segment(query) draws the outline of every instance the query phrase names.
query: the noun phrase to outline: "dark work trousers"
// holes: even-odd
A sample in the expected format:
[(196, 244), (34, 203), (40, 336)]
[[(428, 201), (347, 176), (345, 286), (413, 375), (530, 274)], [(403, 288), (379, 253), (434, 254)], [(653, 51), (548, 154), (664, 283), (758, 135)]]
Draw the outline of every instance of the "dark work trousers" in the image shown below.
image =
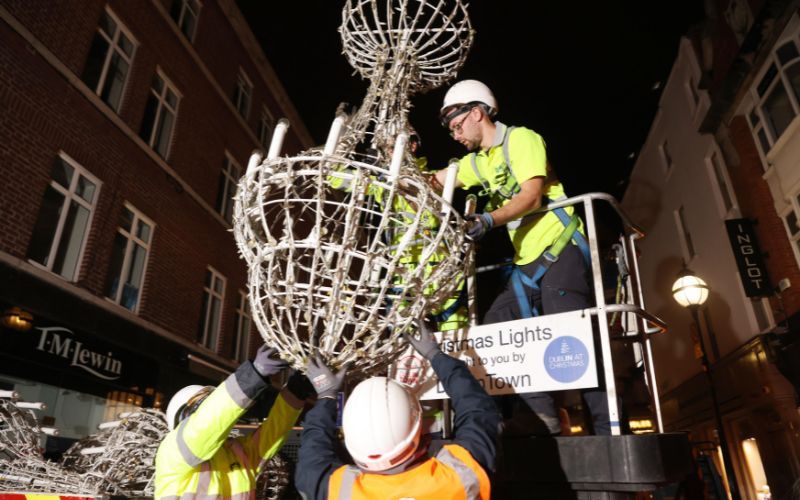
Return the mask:
[[(558, 259), (543, 276), (538, 290), (524, 286), (528, 301), (543, 315), (577, 310), (592, 307), (593, 303), (589, 270), (579, 249), (573, 244), (569, 244), (564, 249)], [(511, 418), (505, 422), (505, 435), (550, 435), (561, 433), (560, 421), (551, 393), (540, 392), (508, 396), (502, 396), (498, 403), (506, 414), (511, 412)], [(487, 324), (522, 319), (517, 297), (510, 278), (485, 314), (483, 324)], [(600, 367), (601, 387), (582, 390), (582, 396), (592, 416), (595, 435), (610, 435), (608, 404)], [(541, 256), (532, 262), (519, 268), (528, 276), (532, 276), (545, 257)], [(595, 348), (597, 367), (601, 366), (600, 350)]]

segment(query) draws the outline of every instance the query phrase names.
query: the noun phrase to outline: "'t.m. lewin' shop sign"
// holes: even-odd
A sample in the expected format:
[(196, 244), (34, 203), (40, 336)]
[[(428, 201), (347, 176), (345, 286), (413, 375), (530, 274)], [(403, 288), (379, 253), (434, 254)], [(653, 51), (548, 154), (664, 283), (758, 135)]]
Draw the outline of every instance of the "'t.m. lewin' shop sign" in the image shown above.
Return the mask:
[(53, 326), (36, 328), (40, 333), (38, 342), (35, 349), (53, 356), (57, 362), (65, 363), (71, 368), (76, 368), (103, 380), (117, 380), (122, 377), (123, 361), (115, 357), (113, 350), (102, 348), (97, 345), (87, 345), (77, 339), (72, 331), (66, 328)]
[(43, 321), (38, 321), (36, 326), (27, 332), (3, 331), (5, 353), (25, 362), (34, 374), (36, 365), (50, 372), (56, 371), (61, 376), (76, 376), (90, 381), (103, 382), (122, 387), (147, 386), (156, 380), (158, 368), (153, 360), (117, 346), (107, 343), (95, 336)]

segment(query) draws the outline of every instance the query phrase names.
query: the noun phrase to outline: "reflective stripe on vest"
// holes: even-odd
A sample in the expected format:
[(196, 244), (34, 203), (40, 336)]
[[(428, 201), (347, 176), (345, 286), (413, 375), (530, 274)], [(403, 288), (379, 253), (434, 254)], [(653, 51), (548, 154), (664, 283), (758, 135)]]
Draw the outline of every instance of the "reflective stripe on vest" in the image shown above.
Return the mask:
[(186, 418), (179, 425), (179, 426), (176, 438), (178, 449), (182, 457), (187, 464), (192, 467), (196, 467), (204, 461), (203, 459), (195, 455), (190, 449), (183, 436), (185, 427), (190, 419)]
[[(458, 478), (467, 500), (481, 499), (481, 480), (477, 473), (466, 463), (454, 455), (447, 447), (443, 447), (433, 458), (429, 458), (426, 462), (434, 460), (439, 462), (443, 466), (453, 471)], [(381, 475), (364, 472), (354, 465), (341, 466), (342, 471), (338, 486), (338, 494), (335, 498), (339, 500), (350, 500), (353, 496), (354, 486), (358, 478), (363, 475), (377, 477)], [(399, 474), (414, 474), (425, 470), (421, 463), (419, 468), (411, 468)], [(413, 497), (415, 491), (408, 491), (409, 498)], [(372, 495), (380, 493), (372, 490), (367, 494)], [(330, 488), (329, 493), (335, 494), (335, 488)], [(414, 478), (408, 477), (409, 481), (413, 484)], [(468, 453), (465, 449), (463, 453)], [(410, 484), (409, 488), (414, 488)]]
[(348, 500), (351, 498), (352, 494), (353, 485), (357, 477), (361, 474), (361, 470), (355, 466), (349, 464), (343, 472), (339, 495), (339, 499), (344, 500)]
[(479, 498), (480, 492), (480, 482), (475, 472), (462, 461), (455, 457), (450, 451), (443, 447), (437, 454), (436, 457), (439, 461), (453, 469), (458, 476), (464, 488), (467, 499)]

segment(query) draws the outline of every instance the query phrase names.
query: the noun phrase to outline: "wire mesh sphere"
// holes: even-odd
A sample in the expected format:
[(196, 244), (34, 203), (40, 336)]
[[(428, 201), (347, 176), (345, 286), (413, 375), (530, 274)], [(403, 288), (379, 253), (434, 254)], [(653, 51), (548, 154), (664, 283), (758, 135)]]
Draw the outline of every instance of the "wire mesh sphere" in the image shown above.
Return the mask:
[(280, 351), (283, 358), (302, 369), (310, 357), (319, 354), (333, 369), (350, 363), (352, 370), (366, 374), (377, 372), (395, 359), (405, 345), (400, 338), (412, 320), (444, 302), (453, 294), (460, 281), (466, 243), (459, 216), (428, 185), (415, 166), (403, 165), (398, 176), (364, 162), (336, 156), (310, 153), (301, 156), (268, 160), (240, 180), (234, 206), (234, 233), (241, 254), (248, 264), (249, 290), (253, 320), (267, 343)]
[(12, 399), (0, 398), (0, 458), (15, 459), (19, 457), (41, 457), (41, 451), (39, 445), (39, 434), (40, 430), (35, 416), (31, 410), (19, 408)]
[(408, 61), (419, 69), (410, 76), (415, 79), (411, 90), (422, 91), (437, 87), (454, 77), (465, 61), (474, 37), (465, 3), (460, 0), (348, 0), (343, 10), (340, 32), (343, 45), (343, 51), (349, 63), (366, 79), (372, 79), (377, 69), (388, 62)]

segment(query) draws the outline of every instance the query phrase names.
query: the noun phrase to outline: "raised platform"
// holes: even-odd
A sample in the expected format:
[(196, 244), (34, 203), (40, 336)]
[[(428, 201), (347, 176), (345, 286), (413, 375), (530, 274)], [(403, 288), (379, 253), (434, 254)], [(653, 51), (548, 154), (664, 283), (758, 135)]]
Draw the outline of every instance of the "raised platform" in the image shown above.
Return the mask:
[(493, 481), (493, 499), (621, 499), (634, 498), (636, 492), (653, 491), (663, 485), (680, 481), (692, 470), (691, 449), (686, 434), (681, 433), (611, 436), (584, 436), (545, 438), (504, 438), (498, 459), (498, 471)]

